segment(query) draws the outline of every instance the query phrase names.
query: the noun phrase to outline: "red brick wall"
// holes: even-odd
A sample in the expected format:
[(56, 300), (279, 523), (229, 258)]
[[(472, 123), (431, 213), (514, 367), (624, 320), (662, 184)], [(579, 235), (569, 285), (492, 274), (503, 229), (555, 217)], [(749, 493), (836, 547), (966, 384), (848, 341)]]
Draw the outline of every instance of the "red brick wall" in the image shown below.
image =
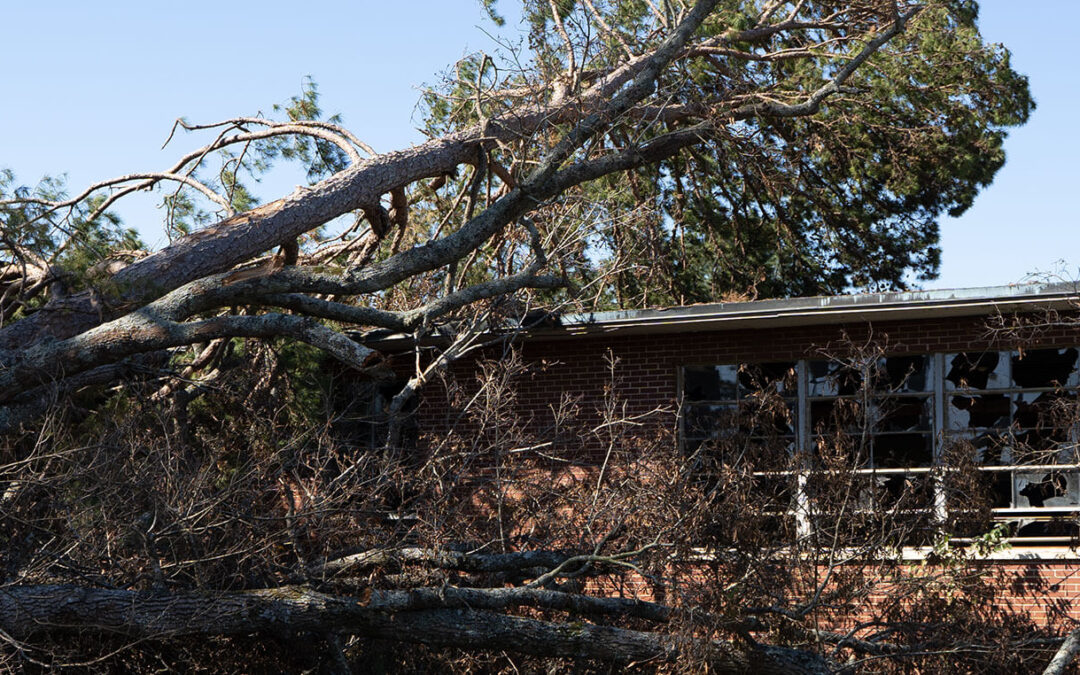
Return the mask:
[[(987, 612), (994, 612), (1023, 621), (1029, 620), (1036, 625), (1072, 630), (1080, 616), (1080, 603), (1075, 602), (1080, 596), (1080, 561), (1017, 560), (1013, 561), (986, 561), (986, 566), (992, 566), (987, 583), (1000, 589), (993, 601), (993, 607), (986, 607)], [(591, 579), (588, 586), (592, 592), (649, 601), (665, 601), (664, 597), (658, 597), (653, 583), (636, 573)], [(838, 622), (834, 628), (856, 621), (874, 620), (876, 604), (887, 600), (888, 587), (884, 585), (855, 613), (834, 612)], [(928, 574), (927, 570), (920, 569), (921, 574)]]
[[(660, 406), (666, 406), (671, 414), (653, 417), (654, 424), (674, 429), (679, 367), (689, 364), (712, 364), (793, 360), (841, 353), (845, 345), (863, 345), (871, 341), (893, 354), (1005, 349), (1017, 346), (1000, 334), (989, 331), (984, 317), (864, 324), (752, 329), (643, 336), (583, 336), (523, 341), (516, 345), (529, 369), (515, 380), (515, 414), (539, 431), (565, 393), (576, 397), (583, 415), (597, 415), (612, 380), (611, 358), (616, 361), (614, 372), (628, 415), (640, 415)], [(1073, 599), (1080, 599), (1080, 560), (1017, 560), (993, 563), (1001, 577), (1001, 607), (1027, 615), (1038, 622), (1056, 623), (1065, 615), (1080, 620), (1080, 604), (1074, 607)], [(439, 437), (455, 422), (459, 432), (469, 433), (468, 426), (447, 401), (446, 391), (438, 381), (425, 388), (417, 416), (421, 433)], [(1080, 344), (1080, 329), (1059, 326), (1023, 343), (1028, 347), (1060, 347)], [(446, 376), (461, 385), (466, 396), (475, 391), (476, 359), (456, 363)], [(581, 463), (598, 464), (603, 458), (602, 450), (586, 441), (581, 444)], [(609, 591), (649, 597), (650, 588), (630, 586)], [(488, 352), (485, 357), (494, 359), (502, 350)]]
[[(892, 353), (921, 353), (1010, 348), (1010, 342), (989, 332), (985, 316), (917, 321), (757, 329), (636, 336), (582, 336), (554, 339), (535, 339), (520, 343), (521, 354), (532, 369), (528, 375), (518, 379), (515, 388), (519, 415), (540, 425), (564, 393), (580, 397), (582, 411), (597, 410), (603, 403), (605, 388), (613, 380), (608, 355), (617, 359), (618, 394), (626, 400), (629, 414), (641, 414), (661, 405), (675, 408), (678, 391), (678, 371), (682, 365), (779, 361), (821, 357), (839, 352), (848, 344), (863, 345), (872, 340)], [(423, 432), (444, 433), (453, 418), (449, 418), (445, 391), (437, 381), (425, 389), (417, 420)], [(1070, 346), (1080, 344), (1080, 328), (1059, 327), (1044, 332), (1025, 346)], [(475, 391), (475, 360), (457, 363), (448, 374), (468, 391)], [(488, 351), (485, 358), (496, 358), (500, 352)]]
[(997, 571), (1002, 581), (1001, 602), (1007, 603), (1009, 609), (1029, 615), (1036, 623), (1043, 624), (1065, 623), (1063, 619), (1080, 620), (1080, 587), (1080, 561), (1029, 561), (1019, 560), (999, 563)]

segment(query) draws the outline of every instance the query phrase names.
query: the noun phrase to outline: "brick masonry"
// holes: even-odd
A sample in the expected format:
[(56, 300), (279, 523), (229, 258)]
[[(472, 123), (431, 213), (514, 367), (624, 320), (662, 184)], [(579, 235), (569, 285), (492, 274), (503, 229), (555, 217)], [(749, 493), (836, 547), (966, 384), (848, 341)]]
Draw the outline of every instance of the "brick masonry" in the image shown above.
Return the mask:
[[(851, 345), (878, 344), (891, 354), (1013, 349), (1019, 342), (989, 328), (986, 316), (848, 324), (747, 329), (638, 335), (590, 335), (522, 340), (516, 346), (529, 369), (515, 381), (515, 414), (539, 432), (564, 394), (573, 396), (586, 416), (600, 409), (614, 377), (628, 414), (640, 415), (662, 405), (672, 414), (652, 417), (654, 424), (674, 428), (681, 365), (782, 361), (838, 354)], [(1080, 597), (1080, 560), (1018, 559), (990, 562), (1001, 579), (1000, 601), (1002, 606), (1027, 615), (1039, 623), (1054, 623), (1066, 616), (1080, 620), (1080, 608), (1072, 601)], [(461, 432), (462, 417), (456, 415), (441, 381), (426, 386), (416, 417), (421, 434), (440, 436), (454, 423)], [(1024, 340), (1027, 348), (1074, 346), (1080, 344), (1080, 328), (1059, 325)], [(501, 350), (455, 364), (447, 375), (467, 392), (475, 391), (477, 363), (484, 358), (495, 359)], [(583, 442), (580, 461), (584, 466), (601, 461), (599, 449)], [(630, 584), (612, 592), (648, 596), (648, 590)]]
[[(607, 387), (612, 381), (611, 359), (615, 359), (620, 396), (627, 402), (629, 414), (641, 414), (660, 406), (674, 407), (677, 402), (679, 369), (683, 365), (763, 362), (816, 358), (839, 353), (849, 345), (879, 344), (890, 354), (1006, 349), (1019, 344), (991, 331), (984, 316), (917, 321), (849, 324), (625, 336), (590, 335), (555, 339), (530, 339), (519, 344), (523, 358), (531, 367), (530, 375), (518, 379), (515, 389), (519, 416), (536, 421), (544, 419), (565, 393), (580, 397), (583, 410), (599, 408)], [(446, 430), (448, 421), (445, 389), (436, 381), (424, 390), (424, 398), (417, 415), (421, 430), (437, 434)], [(1022, 343), (1027, 347), (1071, 346), (1080, 344), (1080, 327), (1059, 327), (1040, 332), (1036, 339)], [(449, 375), (467, 389), (474, 384), (476, 360), (465, 360), (453, 366)], [(496, 359), (498, 353), (490, 350), (482, 358)]]

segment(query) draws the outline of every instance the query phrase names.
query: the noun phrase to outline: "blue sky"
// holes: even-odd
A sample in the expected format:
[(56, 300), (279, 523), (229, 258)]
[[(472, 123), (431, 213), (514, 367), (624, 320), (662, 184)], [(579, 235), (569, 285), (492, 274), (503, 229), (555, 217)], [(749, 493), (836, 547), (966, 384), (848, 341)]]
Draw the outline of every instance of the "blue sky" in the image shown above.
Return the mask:
[[(470, 50), (495, 50), (477, 0), (385, 2), (230, 3), (195, 0), (176, 5), (144, 2), (21, 2), (5, 8), (4, 82), (7, 99), (0, 109), (0, 166), (15, 170), (22, 183), (33, 183), (45, 174), (67, 174), (71, 189), (123, 173), (163, 169), (199, 139), (186, 139), (160, 150), (175, 117), (204, 122), (270, 111), (271, 105), (299, 92), (305, 76), (311, 75), (319, 84), (325, 110), (341, 112), (348, 127), (381, 152), (421, 141), (413, 116), (421, 85), (437, 81), (439, 73)], [(1009, 161), (964, 217), (942, 221), (943, 261), (941, 279), (924, 285), (930, 289), (1017, 283), (1033, 272), (1060, 272), (1074, 278), (1080, 265), (1080, 220), (1075, 198), (1080, 189), (1080, 136), (1075, 129), (1075, 111), (1080, 101), (1080, 73), (1063, 48), (1075, 39), (1065, 17), (1074, 6), (1069, 0), (1041, 0), (1036, 4), (1010, 0), (984, 0), (980, 23), (987, 39), (1010, 47), (1016, 69), (1029, 75), (1038, 107), (1028, 125), (1013, 132), (1006, 144)], [(150, 245), (162, 244), (152, 196), (141, 196), (120, 211), (128, 224), (138, 227)], [(284, 176), (280, 184), (300, 183), (300, 176)]]

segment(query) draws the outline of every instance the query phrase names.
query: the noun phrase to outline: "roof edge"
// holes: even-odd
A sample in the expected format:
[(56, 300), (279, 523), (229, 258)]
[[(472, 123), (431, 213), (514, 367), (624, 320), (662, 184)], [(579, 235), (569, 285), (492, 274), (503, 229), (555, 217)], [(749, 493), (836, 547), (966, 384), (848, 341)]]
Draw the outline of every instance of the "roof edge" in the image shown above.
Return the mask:
[(1080, 284), (1069, 282), (1023, 284), (993, 287), (825, 296), (685, 306), (660, 309), (618, 311), (561, 315), (561, 330), (533, 331), (534, 335), (562, 332), (573, 334), (624, 332), (657, 332), (697, 330), (723, 330), (771, 325), (776, 326), (826, 324), (919, 317), (966, 316), (1007, 312), (1070, 308), (1080, 301)]
[[(594, 336), (652, 334), (734, 330), (752, 328), (824, 325), (858, 322), (986, 315), (1080, 307), (1080, 282), (1036, 282), (992, 287), (838, 295), (694, 305), (642, 310), (624, 310), (560, 315), (558, 324), (524, 331), (525, 338), (547, 340)], [(407, 348), (414, 343), (410, 336), (375, 331), (364, 336), (367, 344), (386, 349)]]

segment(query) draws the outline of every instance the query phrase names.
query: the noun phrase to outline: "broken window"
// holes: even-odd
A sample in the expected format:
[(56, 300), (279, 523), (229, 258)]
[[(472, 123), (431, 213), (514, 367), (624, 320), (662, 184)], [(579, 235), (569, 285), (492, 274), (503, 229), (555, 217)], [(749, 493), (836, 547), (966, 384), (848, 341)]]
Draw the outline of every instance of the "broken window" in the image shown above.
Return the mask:
[(956, 395), (948, 397), (948, 406), (946, 410), (947, 420), (947, 428), (951, 430), (964, 430), (971, 429), (984, 430), (1009, 428), (1010, 422), (1011, 402), (1005, 394), (997, 394), (990, 393), (979, 395)]
[(1008, 362), (997, 352), (968, 352), (946, 355), (946, 366), (948, 370), (945, 378), (947, 390), (962, 390), (973, 389), (977, 390), (998, 389), (1007, 387), (1009, 383), (1007, 368)]
[(736, 387), (738, 372), (737, 366), (731, 365), (720, 365), (718, 366), (689, 366), (684, 368), (684, 395), (687, 401), (701, 402), (736, 401)]
[[(824, 360), (735, 365), (687, 366), (683, 371), (683, 439), (690, 450), (709, 440), (722, 450), (724, 463), (743, 461), (767, 441), (803, 458), (787, 466), (799, 469), (776, 472), (779, 464), (761, 472), (763, 489), (774, 495), (773, 506), (803, 509), (803, 528), (822, 522), (835, 495), (826, 481), (815, 482), (815, 472), (830, 472), (845, 467), (855, 479), (848, 508), (864, 513), (885, 509), (912, 514), (912, 522), (934, 516), (938, 523), (963, 521), (963, 512), (972, 508), (970, 492), (952, 492), (944, 456), (959, 458), (982, 476), (982, 498), (992, 509), (996, 520), (1008, 523), (1013, 537), (1044, 543), (1070, 543), (1080, 516), (1080, 426), (1077, 409), (1080, 399), (1080, 349), (1068, 348), (1013, 351), (977, 351), (930, 355), (896, 355), (864, 363)], [(963, 448), (961, 457), (949, 448)]]
[(863, 379), (863, 374), (860, 369), (851, 367), (851, 365), (837, 361), (813, 361), (808, 364), (809, 376), (809, 396), (824, 396), (853, 395), (860, 391)]
[(880, 360), (875, 371), (875, 390), (885, 392), (897, 393), (908, 392), (925, 392), (932, 391), (930, 372), (932, 361), (929, 355), (903, 355), (885, 357)]
[[(844, 504), (843, 492), (826, 487), (806, 502), (812, 519), (819, 523), (853, 509), (866, 527), (872, 529), (875, 518), (887, 512), (893, 523), (907, 523), (911, 530), (901, 538), (908, 543), (915, 543), (911, 536), (921, 529), (915, 524), (931, 519), (936, 504), (930, 470), (934, 463), (934, 359), (926, 355), (898, 355), (863, 362), (809, 361), (806, 366), (809, 374), (808, 405), (810, 416), (809, 434), (814, 461), (819, 468), (831, 471), (846, 464), (852, 472), (854, 502)], [(805, 481), (811, 489), (823, 478), (810, 472)]]
[(797, 390), (796, 364), (792, 361), (738, 366), (733, 365), (688, 366), (683, 369), (683, 432), (684, 446), (692, 451), (705, 442), (738, 437), (774, 438), (787, 439), (793, 443), (795, 435), (794, 419)]
[(1076, 529), (1072, 523), (1080, 510), (1076, 487), (1080, 476), (1076, 471), (1053, 471), (1048, 468), (1058, 466), (1076, 468), (1076, 418), (1078, 349), (1071, 348), (950, 354), (946, 355), (946, 409), (945, 442), (964, 442), (972, 448), (972, 458), (982, 469), (996, 519), (1008, 523), (1015, 537), (1045, 539), (1047, 543), (1069, 540), (1062, 532)]
[(1047, 471), (1043, 472), (1015, 472), (1016, 504), (1017, 508), (1076, 506), (1080, 504), (1080, 478), (1074, 473)]
[(1011, 358), (1013, 383), (1016, 387), (1030, 388), (1074, 387), (1080, 384), (1076, 367), (1078, 354), (1077, 348), (1070, 348), (1061, 350), (1052, 349), (1028, 350), (1014, 354)]

